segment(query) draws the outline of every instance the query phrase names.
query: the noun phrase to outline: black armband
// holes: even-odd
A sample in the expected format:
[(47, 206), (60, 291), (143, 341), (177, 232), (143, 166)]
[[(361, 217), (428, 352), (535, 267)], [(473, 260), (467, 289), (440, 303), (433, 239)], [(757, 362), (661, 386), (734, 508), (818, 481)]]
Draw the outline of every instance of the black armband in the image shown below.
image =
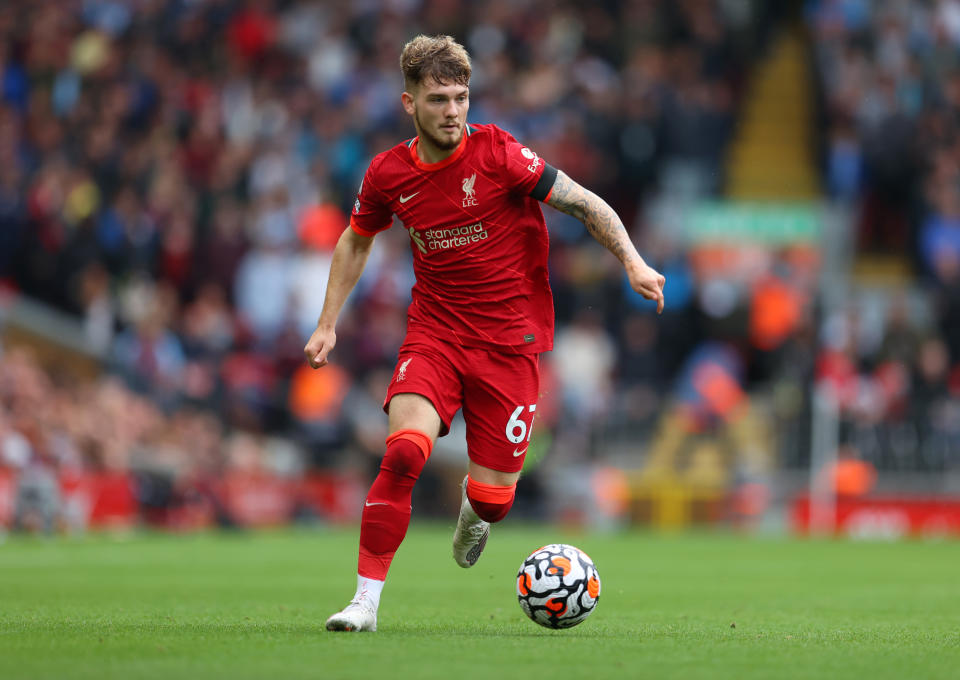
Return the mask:
[(544, 163), (544, 168), (539, 180), (535, 186), (530, 192), (530, 196), (540, 201), (545, 201), (552, 189), (559, 171), (548, 163)]

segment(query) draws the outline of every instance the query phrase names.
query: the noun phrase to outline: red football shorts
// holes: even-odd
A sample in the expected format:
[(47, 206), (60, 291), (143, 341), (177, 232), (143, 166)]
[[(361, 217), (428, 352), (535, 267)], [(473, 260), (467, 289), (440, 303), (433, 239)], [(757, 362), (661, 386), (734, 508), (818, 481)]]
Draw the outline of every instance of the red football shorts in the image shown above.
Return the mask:
[(442, 421), (441, 436), (448, 433), (451, 420), (459, 408), (463, 409), (469, 458), (479, 465), (503, 472), (521, 471), (529, 442), (539, 394), (539, 354), (508, 354), (477, 348), (462, 347), (439, 341), (427, 343), (420, 340), (404, 343), (399, 352), (399, 359), (384, 402), (384, 411), (396, 394), (414, 393), (431, 400)]

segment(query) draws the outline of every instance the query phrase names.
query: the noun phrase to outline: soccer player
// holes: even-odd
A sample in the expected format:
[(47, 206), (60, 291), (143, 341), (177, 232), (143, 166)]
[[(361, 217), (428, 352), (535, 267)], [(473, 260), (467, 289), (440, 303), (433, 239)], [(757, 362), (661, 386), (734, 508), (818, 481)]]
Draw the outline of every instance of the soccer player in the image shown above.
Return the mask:
[(538, 399), (540, 354), (551, 349), (554, 325), (552, 295), (548, 281), (548, 234), (538, 201), (581, 219), (592, 236), (621, 260), (633, 290), (663, 307), (664, 277), (642, 260), (617, 215), (604, 201), (566, 176), (497, 126), (467, 123), (471, 62), (465, 49), (448, 36), (418, 36), (406, 44), (400, 57), (405, 89), (401, 96), (403, 108), (412, 117), (417, 136), (375, 156), (363, 178), (348, 226), (335, 247), (322, 314), (303, 352), (312, 368), (324, 367), (336, 342), (335, 323), (346, 299), (360, 277), (376, 234), (391, 226), (395, 214), (409, 233), (415, 276), (406, 335), (384, 403), (389, 431), (382, 463), (364, 504), (360, 529), (357, 591), (349, 606), (326, 621), (328, 631), (375, 631), (380, 597), (390, 564), (406, 533), (410, 520), (412, 490), (437, 438), (446, 434), (456, 410), (464, 410), (469, 461), (453, 545), (454, 560), (463, 568), (475, 564), (486, 544), (490, 524), (502, 520), (510, 510), (530, 437)]

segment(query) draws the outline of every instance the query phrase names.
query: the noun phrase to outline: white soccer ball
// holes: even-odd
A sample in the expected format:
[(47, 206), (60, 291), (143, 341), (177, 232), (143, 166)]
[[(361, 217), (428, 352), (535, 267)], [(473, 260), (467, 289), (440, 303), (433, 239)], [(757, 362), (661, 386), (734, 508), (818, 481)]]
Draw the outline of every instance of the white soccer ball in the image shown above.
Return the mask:
[(517, 594), (520, 606), (530, 619), (543, 626), (556, 629), (572, 627), (584, 621), (594, 610), (599, 599), (601, 586), (599, 574), (591, 558), (576, 547), (565, 544), (552, 544), (541, 547), (529, 555), (521, 565), (517, 575)]

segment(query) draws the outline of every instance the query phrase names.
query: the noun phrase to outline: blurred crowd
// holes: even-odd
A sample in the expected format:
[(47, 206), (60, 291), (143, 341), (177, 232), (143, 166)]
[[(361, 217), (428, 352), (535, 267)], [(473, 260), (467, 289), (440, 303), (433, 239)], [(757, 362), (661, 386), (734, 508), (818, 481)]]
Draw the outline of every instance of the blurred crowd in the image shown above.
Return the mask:
[[(106, 428), (86, 436), (61, 424), (73, 455), (33, 440), (36, 457), (91, 468), (129, 465), (143, 438), (206, 432), (207, 452), (173, 466), (188, 477), (193, 466), (229, 466), (231, 449), (220, 430), (283, 434), (299, 444), (311, 466), (336, 466), (359, 446), (376, 456), (382, 444), (380, 401), (403, 335), (412, 274), (403, 233), (382, 235), (341, 323), (334, 365), (314, 373), (303, 364), (302, 347), (321, 309), (331, 253), (369, 158), (414, 132), (400, 105), (399, 49), (416, 32), (454, 34), (468, 46), (474, 59), (471, 120), (498, 123), (572, 176), (607, 198), (631, 225), (638, 210), (637, 197), (655, 183), (660, 159), (678, 156), (720, 165), (746, 56), (732, 36), (748, 29), (748, 15), (730, 16), (715, 1), (594, 3), (432, 1), (428, 2), (342, 3), (269, 0), (139, 1), (7, 2), (0, 10), (0, 147), (6, 160), (0, 169), (0, 275), (6, 286), (80, 316), (88, 344), (104, 352), (117, 379), (81, 388), (132, 406), (128, 419), (143, 415), (136, 437), (112, 437)], [(557, 365), (563, 409), (588, 429), (623, 387), (642, 382), (650, 396), (667, 382), (670, 368), (644, 358), (661, 343), (642, 301), (623, 289), (614, 257), (597, 259), (582, 225), (550, 213), (558, 310)], [(98, 398), (79, 396), (66, 384), (48, 388), (95, 423), (113, 417)], [(620, 362), (630, 363), (621, 386), (612, 377)], [(15, 400), (22, 382), (14, 379), (6, 398)], [(28, 360), (5, 361), (4, 372)], [(549, 428), (548, 408), (537, 422)]]
[[(372, 465), (381, 452), (385, 425), (379, 408), (403, 333), (412, 275), (404, 232), (384, 231), (343, 315), (332, 366), (311, 372), (301, 352), (320, 312), (332, 252), (370, 157), (414, 133), (400, 105), (399, 50), (416, 33), (449, 33), (465, 44), (474, 58), (470, 120), (497, 123), (614, 206), (651, 263), (667, 275), (667, 310), (661, 318), (625, 285), (620, 268), (572, 219), (547, 209), (557, 321), (556, 349), (546, 362), (538, 429), (557, 431), (557, 457), (588, 457), (598, 432), (623, 423), (652, 426), (671, 392), (705, 423), (717, 418), (715, 399), (776, 381), (785, 421), (801, 421), (819, 350), (811, 278), (804, 265), (782, 257), (769, 266), (803, 271), (804, 286), (784, 285), (782, 277), (766, 276), (741, 299), (699, 278), (682, 250), (647, 240), (645, 202), (677, 162), (699, 166), (708, 195), (722, 192), (724, 155), (750, 69), (782, 17), (781, 4), (714, 0), (626, 0), (586, 3), (545, 0), (392, 0), (346, 3), (299, 0), (35, 0), (0, 3), (0, 287), (69, 311), (82, 321), (86, 344), (106, 356), (110, 377), (76, 385), (46, 373), (34, 357), (7, 349), (0, 356), (0, 468), (162, 470), (164, 479), (202, 496), (204, 484), (177, 484), (245, 466), (294, 476), (303, 470)], [(944, 335), (947, 366), (957, 366), (957, 261), (939, 257), (956, 232), (957, 144), (951, 141), (960, 82), (953, 70), (958, 3), (876, 3), (810, 2), (806, 12), (824, 77), (828, 150), (825, 172), (832, 195), (863, 205), (862, 223), (889, 236), (922, 224), (930, 274), (945, 291)], [(907, 158), (924, 167), (922, 219), (903, 194)], [(703, 359), (724, 369), (720, 381), (699, 379)]]
[(960, 1), (944, 0), (934, 2), (906, 1), (822, 0), (808, 3), (808, 14), (823, 83), (827, 125), (826, 177), (830, 194), (857, 207), (859, 247), (866, 252), (909, 254), (915, 266), (936, 297), (937, 319), (953, 360), (960, 360), (960, 142), (960, 71), (956, 70), (960, 48)]
[(860, 248), (879, 253), (911, 253), (922, 271), (943, 283), (950, 265), (939, 258), (957, 259), (957, 238), (949, 233), (958, 213), (958, 190), (957, 110), (960, 105), (960, 75), (957, 71), (957, 54), (960, 49), (960, 3), (953, 0), (921, 1), (816, 0), (807, 3), (807, 13), (823, 88), (827, 135), (826, 178), (830, 194), (843, 200), (862, 203), (857, 224)]
[(960, 466), (960, 247), (960, 3), (955, 0), (813, 0), (805, 5), (823, 89), (825, 121), (825, 180), (830, 196), (851, 208), (855, 223), (857, 247), (860, 254), (903, 257), (916, 275), (879, 306), (864, 300), (823, 320), (819, 373), (832, 387), (842, 407), (845, 443), (885, 468), (939, 470)]

